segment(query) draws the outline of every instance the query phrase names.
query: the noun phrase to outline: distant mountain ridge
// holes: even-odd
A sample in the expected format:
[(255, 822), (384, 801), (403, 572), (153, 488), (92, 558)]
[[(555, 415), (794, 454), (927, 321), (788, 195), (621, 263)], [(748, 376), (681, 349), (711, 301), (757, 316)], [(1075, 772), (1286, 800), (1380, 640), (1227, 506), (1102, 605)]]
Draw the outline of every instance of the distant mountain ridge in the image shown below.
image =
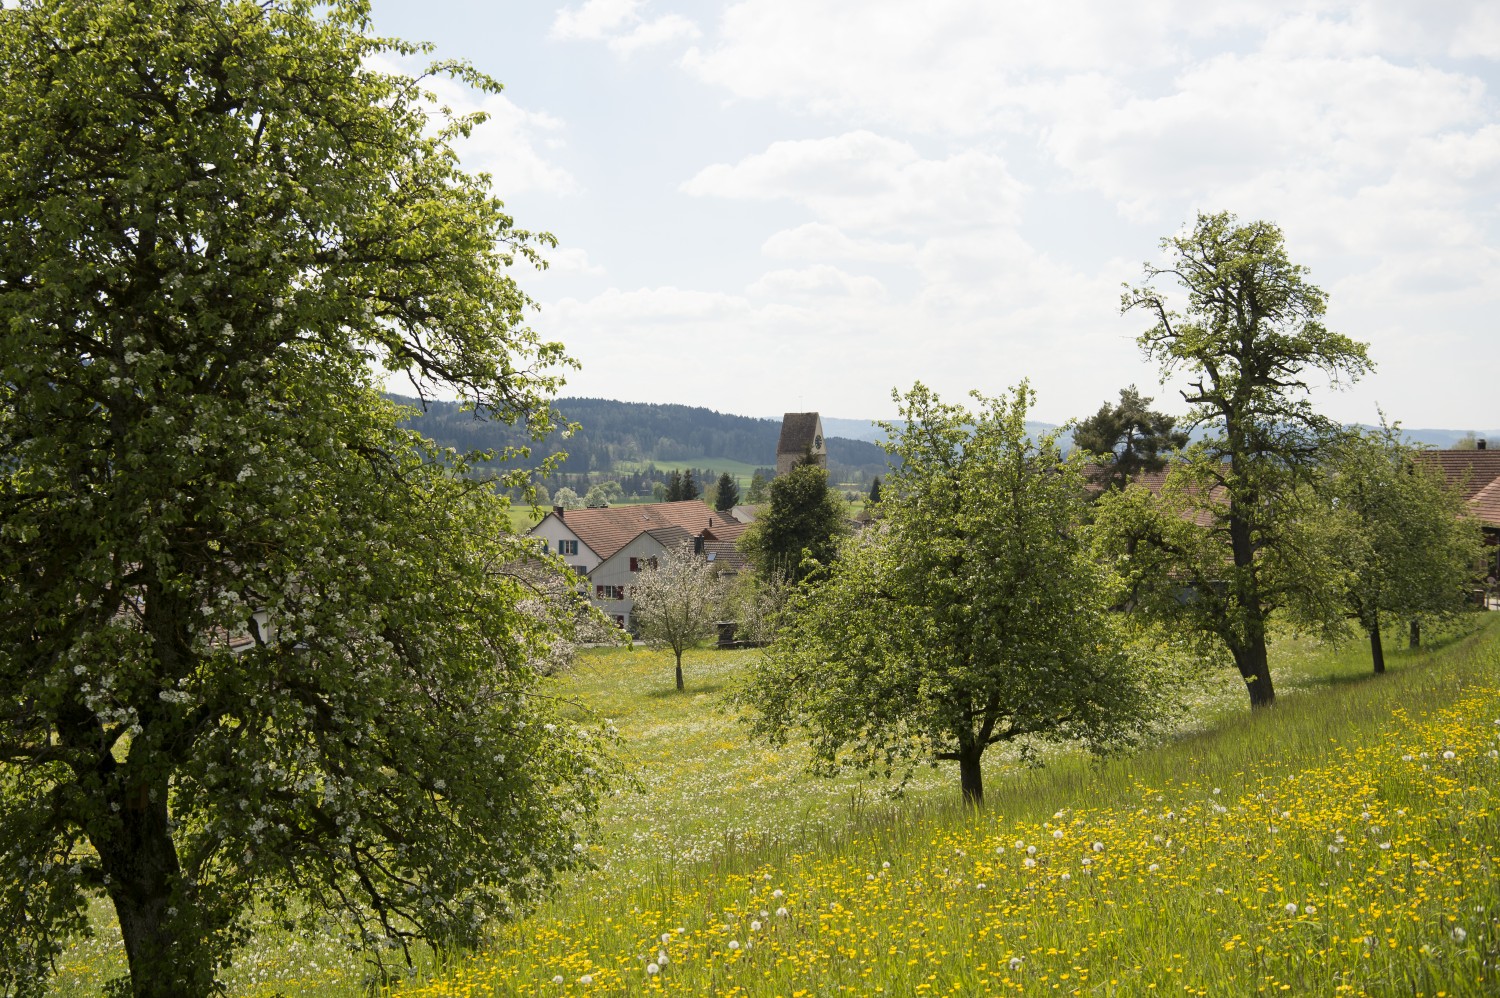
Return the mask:
[[(691, 462), (710, 468), (715, 460), (737, 462), (757, 467), (773, 467), (781, 419), (727, 414), (706, 408), (667, 403), (636, 403), (594, 398), (566, 397), (554, 402), (566, 421), (577, 422), (582, 428), (570, 438), (556, 432), (532, 450), (539, 455), (564, 452), (568, 455), (559, 470), (566, 475), (613, 474), (621, 462), (632, 464), (658, 463), (666, 465)], [(507, 425), (476, 419), (454, 402), (433, 401), (409, 421), (411, 425), (440, 444), (464, 452), (528, 444), (524, 432)], [(862, 481), (887, 472), (887, 457), (878, 444), (884, 433), (872, 420), (822, 416), (829, 452), (830, 470), (837, 481)], [(1407, 438), (1427, 446), (1450, 447), (1471, 431), (1404, 428)], [(1027, 421), (1026, 430), (1034, 436), (1057, 430), (1056, 424)], [(420, 410), (420, 404), (413, 398), (391, 395), (392, 400)], [(1475, 434), (1500, 447), (1500, 431)], [(1057, 442), (1065, 451), (1071, 444), (1070, 433), (1061, 433)]]
[[(611, 472), (619, 464), (699, 462), (709, 465), (717, 459), (773, 469), (781, 420), (724, 414), (707, 408), (665, 403), (632, 403), (604, 399), (569, 397), (557, 399), (554, 404), (565, 420), (579, 424), (580, 429), (568, 438), (557, 432), (532, 448), (535, 454), (567, 453), (559, 471), (568, 475)], [(439, 444), (466, 452), (529, 444), (524, 432), (514, 427), (475, 418), (454, 402), (429, 402), (424, 412), (416, 399), (391, 394), (392, 400), (419, 410), (408, 424)], [(886, 455), (872, 440), (848, 438), (833, 432), (824, 421), (831, 470), (836, 480), (886, 474)]]

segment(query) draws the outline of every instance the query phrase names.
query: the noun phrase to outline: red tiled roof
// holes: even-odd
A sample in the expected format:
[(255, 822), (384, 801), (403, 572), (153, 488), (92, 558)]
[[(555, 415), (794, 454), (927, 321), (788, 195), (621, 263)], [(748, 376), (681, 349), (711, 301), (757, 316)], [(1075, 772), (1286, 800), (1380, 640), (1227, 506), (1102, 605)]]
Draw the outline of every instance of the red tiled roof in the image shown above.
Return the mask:
[(1416, 459), (1424, 464), (1437, 467), (1442, 473), (1448, 488), (1460, 488), (1465, 499), (1471, 500), (1500, 477), (1500, 449), (1468, 450), (1450, 450), (1429, 450), (1417, 452)]
[(602, 559), (609, 558), (642, 532), (667, 527), (680, 527), (693, 536), (709, 529), (715, 533), (730, 526), (743, 529), (742, 525), (726, 514), (715, 510), (698, 500), (688, 500), (679, 502), (613, 506), (601, 508), (567, 510), (561, 516), (562, 522)]
[(1500, 529), (1500, 477), (1496, 477), (1469, 500), (1470, 511), (1485, 527), (1496, 529)]

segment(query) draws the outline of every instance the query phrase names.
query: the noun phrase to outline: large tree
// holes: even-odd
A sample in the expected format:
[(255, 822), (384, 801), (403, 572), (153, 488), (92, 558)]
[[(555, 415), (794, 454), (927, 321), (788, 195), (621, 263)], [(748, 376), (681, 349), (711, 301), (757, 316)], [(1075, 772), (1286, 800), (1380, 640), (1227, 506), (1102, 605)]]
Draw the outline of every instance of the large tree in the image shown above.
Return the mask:
[(780, 575), (795, 584), (808, 577), (819, 565), (826, 566), (836, 557), (840, 541), (850, 531), (846, 503), (828, 484), (826, 472), (815, 464), (798, 462), (787, 474), (776, 477), (770, 484), (768, 503), (741, 537), (739, 545), (763, 576)]
[[(552, 712), (536, 664), (548, 658), (554, 622), (513, 565), (533, 549), (510, 536), (503, 503), (489, 484), (463, 480), (461, 458), (428, 450), (378, 394), (370, 362), (408, 374), (421, 391), (456, 392), (482, 413), (547, 431), (561, 348), (532, 334), (509, 265), (545, 240), (516, 229), (482, 178), (461, 171), (450, 143), (478, 122), (428, 114), (431, 101), (413, 79), (380, 70), (382, 54), (416, 55), (413, 47), (369, 38), (366, 4), (336, 1), (23, 0), (0, 11), (0, 635), (0, 994), (38, 992), (68, 935), (88, 931), (87, 900), (100, 894), (114, 904), (135, 996), (207, 995), (261, 907), (328, 918), (373, 951), (422, 936), (445, 945), (475, 941), (487, 920), (520, 909), (578, 856), (603, 771), (591, 738)], [(483, 90), (496, 85), (461, 66), (449, 71)]]
[(1120, 391), (1118, 404), (1103, 403), (1094, 415), (1079, 422), (1073, 432), (1073, 444), (1089, 453), (1101, 456), (1105, 460), (1098, 476), (1106, 489), (1120, 489), (1133, 477), (1144, 471), (1156, 472), (1165, 467), (1168, 454), (1185, 446), (1189, 440), (1187, 432), (1176, 429), (1176, 418), (1150, 409), (1151, 398), (1143, 397), (1133, 385)]
[(1441, 472), (1416, 460), (1416, 449), (1402, 441), (1398, 429), (1382, 425), (1380, 429), (1350, 432), (1331, 452), (1315, 488), (1335, 565), (1341, 570), (1337, 592), (1344, 611), (1369, 638), (1374, 673), (1385, 672), (1381, 627), (1397, 622), (1452, 615), (1462, 610), (1482, 552), (1482, 537), (1476, 524), (1468, 517), (1462, 494), (1446, 487)]
[(795, 592), (789, 619), (741, 694), (757, 733), (778, 742), (797, 729), (810, 735), (816, 768), (829, 773), (846, 766), (891, 768), (926, 758), (957, 761), (962, 795), (972, 805), (983, 801), (982, 757), (991, 744), (1014, 741), (1030, 752), (1040, 740), (1078, 739), (1100, 748), (1129, 738), (1151, 713), (1151, 671), (1132, 661), (1107, 614), (1113, 585), (1089, 554), (1080, 531), (1086, 505), (1081, 459), (1061, 461), (1051, 436), (1031, 441), (1023, 424), (1032, 393), (1023, 383), (1010, 398), (980, 399), (978, 412), (943, 403), (921, 384), (899, 401), (903, 424), (886, 426), (889, 452), (899, 457), (882, 501), (883, 518), (847, 546), (826, 577)]
[(685, 542), (676, 549), (643, 570), (637, 578), (632, 615), (636, 625), (645, 641), (667, 646), (674, 652), (676, 689), (681, 693), (685, 688), (682, 660), (683, 653), (713, 635), (724, 599), (724, 593), (717, 566), (694, 552), (691, 543)]
[[(1203, 571), (1194, 599), (1160, 600), (1151, 604), (1222, 643), (1242, 675), (1252, 706), (1269, 706), (1275, 699), (1267, 656), (1267, 624), (1274, 611), (1306, 596), (1309, 573), (1299, 570), (1293, 536), (1296, 521), (1286, 500), (1308, 481), (1337, 428), (1312, 408), (1308, 376), (1317, 371), (1335, 385), (1358, 377), (1372, 368), (1364, 345), (1323, 326), (1327, 295), (1306, 279), (1306, 269), (1288, 260), (1280, 228), (1261, 220), (1241, 225), (1228, 213), (1199, 216), (1190, 231), (1161, 241), (1167, 262), (1145, 265), (1145, 283), (1123, 293), (1122, 311), (1144, 310), (1155, 323), (1138, 340), (1146, 354), (1160, 363), (1164, 377), (1184, 373), (1187, 384), (1181, 395), (1191, 405), (1184, 428), (1203, 428), (1208, 436), (1189, 449), (1191, 459), (1176, 468), (1179, 501), (1193, 508), (1219, 567), (1211, 567), (1196, 540), (1186, 549), (1158, 544), (1151, 556), (1161, 561), (1160, 587), (1179, 587), (1185, 577)], [(1164, 540), (1162, 531), (1132, 531), (1117, 521), (1112, 532), (1126, 543), (1116, 554), (1136, 555), (1139, 544)], [(1178, 312), (1156, 284), (1162, 280), (1178, 285), (1187, 295)], [(1134, 502), (1115, 506), (1120, 514), (1142, 508)]]

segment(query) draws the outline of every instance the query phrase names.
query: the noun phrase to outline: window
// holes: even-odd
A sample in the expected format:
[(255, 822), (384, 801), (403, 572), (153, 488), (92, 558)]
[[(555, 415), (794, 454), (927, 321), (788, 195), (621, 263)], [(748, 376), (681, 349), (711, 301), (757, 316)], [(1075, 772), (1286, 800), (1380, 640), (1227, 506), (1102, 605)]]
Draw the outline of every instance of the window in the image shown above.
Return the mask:
[(614, 615), (614, 621), (616, 625), (622, 629), (626, 627), (625, 617), (622, 615)]
[(578, 555), (578, 540), (568, 540), (564, 539), (557, 542), (559, 555)]
[(635, 573), (640, 571), (640, 559), (637, 557), (631, 557), (629, 560), (629, 571)]
[(595, 599), (602, 601), (608, 601), (612, 600), (616, 601), (624, 599), (624, 586), (595, 585)]

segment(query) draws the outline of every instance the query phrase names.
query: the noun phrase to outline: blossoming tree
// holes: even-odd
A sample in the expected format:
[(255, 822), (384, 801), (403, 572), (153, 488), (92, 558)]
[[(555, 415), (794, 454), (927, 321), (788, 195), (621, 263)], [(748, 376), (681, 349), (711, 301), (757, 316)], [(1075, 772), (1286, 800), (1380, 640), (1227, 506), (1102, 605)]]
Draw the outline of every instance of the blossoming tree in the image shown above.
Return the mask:
[[(486, 920), (521, 908), (579, 856), (602, 778), (596, 738), (550, 713), (537, 667), (562, 619), (521, 609), (535, 595), (509, 566), (526, 555), (491, 487), (462, 478), (463, 461), (428, 449), (379, 395), (371, 363), (408, 375), (421, 391), (453, 391), (482, 413), (547, 432), (562, 351), (524, 326), (525, 299), (507, 268), (549, 240), (515, 229), (483, 179), (460, 170), (450, 144), (478, 122), (437, 112), (414, 79), (377, 68), (418, 49), (368, 37), (367, 5), (357, 0), (180, 3), (173, 0), (20, 1), (0, 15), (0, 607), (0, 921), (0, 993), (40, 993), (54, 953), (88, 926), (87, 899), (100, 893), (114, 904), (135, 996), (206, 995), (249, 931), (252, 908), (328, 915), (373, 951), (423, 938), (447, 945), (473, 941)], [(445, 72), (485, 91), (497, 85), (460, 65)]]

